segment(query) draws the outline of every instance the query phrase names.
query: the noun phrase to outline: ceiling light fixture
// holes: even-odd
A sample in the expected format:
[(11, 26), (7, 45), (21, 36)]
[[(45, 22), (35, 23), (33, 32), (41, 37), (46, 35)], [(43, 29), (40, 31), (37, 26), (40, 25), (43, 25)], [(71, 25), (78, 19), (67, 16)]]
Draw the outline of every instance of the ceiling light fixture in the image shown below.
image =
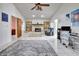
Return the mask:
[(36, 15), (32, 15), (33, 19), (35, 16)]
[(41, 18), (45, 17), (43, 16), (45, 15), (41, 15)]

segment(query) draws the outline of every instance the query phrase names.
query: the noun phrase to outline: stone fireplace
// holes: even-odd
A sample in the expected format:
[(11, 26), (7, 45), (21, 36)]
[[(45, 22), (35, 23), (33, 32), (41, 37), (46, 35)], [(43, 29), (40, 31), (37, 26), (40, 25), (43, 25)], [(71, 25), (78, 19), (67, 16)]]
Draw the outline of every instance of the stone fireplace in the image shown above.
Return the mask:
[(44, 31), (44, 30), (43, 26), (38, 26), (34, 25), (36, 26), (33, 25), (32, 27), (32, 31), (35, 32), (40, 32)]
[(35, 28), (35, 32), (41, 32), (41, 28)]

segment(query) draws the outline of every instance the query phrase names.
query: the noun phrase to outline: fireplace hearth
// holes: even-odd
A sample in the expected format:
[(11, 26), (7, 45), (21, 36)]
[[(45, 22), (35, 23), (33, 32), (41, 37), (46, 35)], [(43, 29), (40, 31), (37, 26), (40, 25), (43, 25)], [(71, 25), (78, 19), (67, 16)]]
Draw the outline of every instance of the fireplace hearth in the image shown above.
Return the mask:
[(41, 28), (35, 28), (35, 32), (41, 32)]

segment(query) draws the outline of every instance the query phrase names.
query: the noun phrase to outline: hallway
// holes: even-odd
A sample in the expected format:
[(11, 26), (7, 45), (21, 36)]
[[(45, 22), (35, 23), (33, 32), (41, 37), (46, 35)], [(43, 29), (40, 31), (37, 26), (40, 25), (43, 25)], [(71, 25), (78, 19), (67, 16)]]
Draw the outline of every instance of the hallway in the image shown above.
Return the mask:
[[(79, 9), (79, 4), (69, 3), (65, 4), (67, 3), (49, 3), (45, 4), (41, 3), (11, 3), (12, 4), (8, 3), (4, 3), (0, 4), (0, 15), (1, 13), (0, 22), (0, 56), (76, 56), (78, 55), (79, 57), (79, 11), (78, 7)], [(60, 39), (61, 43), (59, 41)], [(76, 11), (76, 16), (75, 14)], [(74, 10), (75, 9), (77, 10)], [(71, 16), (73, 17), (70, 17)], [(73, 48), (75, 49), (72, 49)]]

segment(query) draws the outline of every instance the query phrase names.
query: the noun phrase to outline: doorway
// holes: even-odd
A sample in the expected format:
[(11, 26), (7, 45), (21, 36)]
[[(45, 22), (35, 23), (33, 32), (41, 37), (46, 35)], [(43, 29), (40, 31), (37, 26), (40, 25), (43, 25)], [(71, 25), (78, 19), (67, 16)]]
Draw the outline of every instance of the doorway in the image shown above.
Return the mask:
[(12, 16), (11, 27), (11, 32), (12, 38), (15, 38), (13, 39), (18, 38), (22, 36), (22, 20), (21, 19), (14, 16)]

